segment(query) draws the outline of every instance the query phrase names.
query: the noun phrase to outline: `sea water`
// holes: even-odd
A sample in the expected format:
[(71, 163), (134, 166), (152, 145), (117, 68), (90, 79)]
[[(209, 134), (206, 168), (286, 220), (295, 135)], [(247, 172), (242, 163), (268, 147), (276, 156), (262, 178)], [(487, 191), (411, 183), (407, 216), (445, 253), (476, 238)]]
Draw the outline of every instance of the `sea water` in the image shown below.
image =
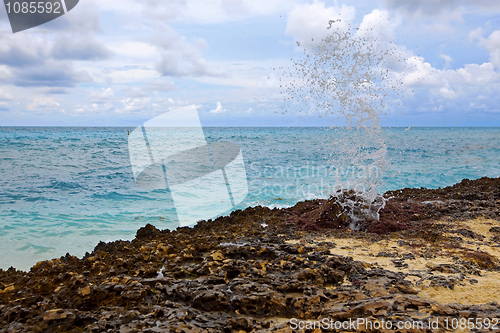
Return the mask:
[[(68, 253), (79, 256), (91, 251), (98, 242), (134, 238), (136, 230), (149, 222), (159, 228), (175, 229), (178, 224), (169, 190), (146, 190), (135, 185), (128, 153), (128, 128), (69, 128), (0, 127), (0, 268), (14, 267), (26, 270), (38, 261), (58, 257)], [(258, 205), (274, 208), (289, 207), (302, 200), (327, 197), (338, 188), (379, 171), (372, 169), (335, 163), (335, 147), (331, 144), (340, 134), (335, 129), (305, 127), (267, 128), (203, 128), (208, 142), (222, 141), (236, 143), (241, 147), (248, 179), (249, 195), (235, 210)], [(484, 176), (500, 177), (500, 128), (412, 128), (383, 128), (389, 166), (381, 175), (383, 179), (379, 192), (407, 187), (437, 188), (451, 185), (465, 178), (476, 179)]]

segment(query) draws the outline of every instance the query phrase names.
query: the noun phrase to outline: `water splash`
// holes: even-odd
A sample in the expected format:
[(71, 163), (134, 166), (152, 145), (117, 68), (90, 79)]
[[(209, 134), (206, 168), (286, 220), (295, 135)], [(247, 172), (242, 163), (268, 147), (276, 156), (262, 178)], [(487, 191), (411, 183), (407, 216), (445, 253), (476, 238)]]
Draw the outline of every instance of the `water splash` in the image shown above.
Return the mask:
[[(377, 190), (383, 183), (383, 176), (388, 166), (385, 139), (380, 123), (381, 117), (399, 92), (401, 83), (398, 75), (405, 65), (404, 53), (384, 36), (375, 36), (371, 29), (352, 29), (349, 23), (338, 20), (330, 20), (326, 28), (331, 30), (330, 34), (315, 45), (309, 46), (297, 42), (298, 49), (302, 51), (301, 56), (294, 60), (287, 77), (280, 78), (280, 87), (284, 89), (284, 112), (288, 109), (299, 110), (302, 116), (318, 116), (324, 119), (334, 132), (333, 139), (329, 144), (332, 149), (330, 165), (337, 170), (336, 189), (331, 191), (331, 195), (336, 197), (351, 219), (350, 227), (357, 230), (362, 219), (378, 220), (378, 213), (385, 205), (385, 200)], [(356, 173), (345, 172), (351, 168), (359, 171)]]

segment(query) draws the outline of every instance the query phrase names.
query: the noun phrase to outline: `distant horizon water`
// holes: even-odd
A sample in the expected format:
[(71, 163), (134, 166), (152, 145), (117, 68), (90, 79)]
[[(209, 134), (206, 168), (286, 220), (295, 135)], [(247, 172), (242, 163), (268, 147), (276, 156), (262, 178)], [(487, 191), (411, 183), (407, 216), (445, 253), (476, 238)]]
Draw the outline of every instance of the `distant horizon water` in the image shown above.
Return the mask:
[[(98, 242), (134, 238), (136, 230), (148, 223), (162, 229), (175, 229), (178, 225), (169, 190), (144, 190), (135, 185), (127, 149), (127, 131), (134, 128), (127, 126), (106, 127), (46, 126), (0, 126), (0, 268), (5, 269), (11, 267), (27, 270), (38, 261), (59, 257), (68, 253), (81, 257), (87, 252), (91, 252)], [(266, 127), (203, 127), (207, 142), (235, 142), (241, 149), (248, 177), (249, 195), (235, 210), (260, 205), (275, 208), (289, 207), (301, 200), (326, 197), (338, 187), (340, 178), (343, 184), (374, 171), (355, 166), (349, 167), (336, 165), (334, 139), (340, 128), (287, 126)], [(379, 192), (408, 187), (438, 188), (452, 185), (465, 178), (500, 177), (500, 127), (406, 127), (383, 127), (389, 162)]]

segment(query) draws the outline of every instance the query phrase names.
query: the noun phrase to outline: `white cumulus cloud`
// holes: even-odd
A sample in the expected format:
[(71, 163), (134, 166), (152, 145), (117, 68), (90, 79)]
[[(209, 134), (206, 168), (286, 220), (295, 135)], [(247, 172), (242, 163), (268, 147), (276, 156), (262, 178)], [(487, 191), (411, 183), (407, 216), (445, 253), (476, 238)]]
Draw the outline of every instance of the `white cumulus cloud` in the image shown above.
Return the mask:
[(61, 105), (54, 100), (55, 99), (49, 98), (36, 98), (27, 108), (28, 110), (32, 110), (42, 108), (55, 108), (60, 106)]
[(500, 30), (497, 30), (490, 34), (491, 35), (487, 38), (481, 38), (480, 41), (480, 45), (484, 46), (489, 52), (490, 54), (490, 59), (494, 66), (498, 69), (500, 69)]
[(217, 102), (216, 108), (210, 111), (209, 112), (213, 114), (217, 114), (226, 112), (225, 108), (224, 110), (220, 102)]
[(440, 54), (439, 57), (442, 58), (447, 66), (451, 64), (453, 61), (452, 57), (448, 55), (444, 54)]
[(160, 60), (156, 63), (156, 68), (161, 75), (178, 77), (185, 76), (221, 76), (225, 74), (225, 71), (216, 67), (205, 60), (200, 52), (209, 45), (203, 40), (199, 38), (192, 44), (187, 42), (185, 37), (178, 34), (171, 26), (160, 24), (154, 28), (157, 32), (152, 41), (157, 48), (160, 55)]
[[(343, 5), (339, 6), (326, 7), (324, 2), (315, 1), (311, 4), (305, 4), (297, 5), (289, 14), (285, 33), (296, 39), (301, 45), (308, 46), (316, 45), (332, 31), (328, 29), (330, 20), (335, 21), (334, 24), (337, 29), (344, 30), (348, 29), (348, 22), (355, 18), (355, 8), (350, 6)], [(340, 19), (342, 21), (336, 21)]]
[(94, 90), (92, 89), (89, 94), (89, 100), (93, 103), (97, 103), (99, 104), (108, 102), (113, 96), (114, 98), (114, 93), (112, 89), (109, 87), (107, 88), (103, 88), (99, 90)]

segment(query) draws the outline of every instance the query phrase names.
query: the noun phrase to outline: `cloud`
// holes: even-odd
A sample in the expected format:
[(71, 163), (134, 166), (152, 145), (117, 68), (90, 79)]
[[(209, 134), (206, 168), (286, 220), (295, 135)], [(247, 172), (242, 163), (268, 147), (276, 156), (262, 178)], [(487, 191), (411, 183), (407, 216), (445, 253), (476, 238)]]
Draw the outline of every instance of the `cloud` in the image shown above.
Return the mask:
[(285, 33), (291, 36), (302, 45), (309, 46), (318, 45), (321, 40), (332, 32), (328, 29), (330, 20), (341, 20), (334, 23), (337, 29), (345, 31), (349, 28), (348, 23), (355, 18), (355, 11), (354, 7), (343, 5), (341, 7), (335, 6), (326, 8), (324, 2), (315, 1), (311, 4), (305, 4), (297, 5), (288, 15)]
[(194, 45), (187, 42), (185, 38), (179, 35), (172, 27), (165, 25), (158, 25), (155, 30), (159, 32), (153, 37), (152, 42), (158, 49), (160, 56), (160, 61), (156, 64), (156, 68), (161, 75), (178, 77), (189, 76), (193, 77), (202, 76), (222, 76), (226, 73), (223, 70), (215, 68), (204, 59), (201, 55), (201, 49), (207, 47), (206, 42), (198, 39)]
[(57, 108), (61, 105), (54, 100), (55, 99), (49, 98), (37, 98), (26, 108), (29, 110), (33, 110), (41, 108), (45, 109), (46, 108), (52, 109)]
[(500, 9), (500, 2), (488, 0), (403, 0), (405, 1), (397, 0), (384, 0), (384, 2), (389, 8), (403, 11), (407, 14), (414, 15), (439, 16), (443, 14), (443, 12), (450, 12), (454, 11), (459, 7), (469, 6), (472, 7), (477, 7), (487, 9)]
[(93, 103), (102, 104), (108, 102), (114, 97), (114, 93), (112, 89), (110, 87), (106, 88), (103, 88), (99, 90), (91, 90), (88, 97), (89, 101)]
[[(151, 106), (151, 110), (150, 114), (155, 115), (166, 112), (167, 111), (171, 111), (181, 107), (193, 104), (192, 102), (184, 101), (180, 99), (175, 100), (171, 98), (167, 98), (167, 99), (155, 96), (157, 97), (152, 101)], [(196, 105), (196, 108), (198, 109), (203, 105)]]
[(468, 39), (471, 41), (477, 40), (481, 40), (483, 36), (484, 32), (484, 29), (480, 27), (476, 29), (471, 31), (468, 36)]
[(454, 99), (458, 97), (458, 96), (451, 88), (447, 87), (442, 87), (439, 91), (442, 96), (449, 99)]
[(42, 65), (45, 59), (48, 55), (44, 47), (44, 41), (39, 38), (28, 38), (24, 37), (18, 38), (13, 38), (13, 35), (8, 35), (6, 36), (2, 36), (2, 41), (0, 44), (0, 63), (12, 67), (19, 67), (35, 65)]
[(208, 112), (214, 114), (218, 114), (226, 112), (226, 109), (223, 109), (223, 108), (220, 102), (217, 102), (217, 104), (216, 108)]
[(11, 84), (22, 87), (44, 86), (49, 87), (73, 87), (82, 82), (91, 82), (92, 78), (86, 71), (75, 69), (73, 62), (67, 60), (82, 60), (101, 59), (107, 51), (94, 39), (84, 34), (75, 37), (63, 35), (54, 41), (52, 32), (41, 34), (34, 31), (28, 31), (20, 34), (3, 34), (2, 41), (0, 45), (0, 82), (4, 84)]
[(357, 31), (356, 35), (361, 36), (372, 41), (380, 41), (387, 42), (393, 39), (395, 30), (400, 23), (401, 22), (393, 17), (391, 21), (391, 16), (388, 11), (375, 9), (370, 13), (364, 16), (362, 21)]
[(72, 63), (59, 61), (55, 61), (48, 59), (43, 66), (16, 68), (12, 71), (12, 83), (18, 86), (26, 87), (29, 86), (64, 87), (73, 87), (80, 83), (93, 81), (92, 79), (86, 71), (79, 71), (75, 70)]
[(433, 35), (450, 35), (460, 33), (464, 26), (473, 21), (479, 16), (488, 15), (492, 15), (500, 13), (500, 2), (487, 0), (441, 0), (384, 0), (383, 2), (393, 15), (403, 15), (406, 21), (418, 26), (418, 29), (425, 31)]
[(489, 51), (490, 55), (490, 60), (497, 69), (500, 69), (500, 30), (498, 30), (491, 33), (489, 37), (485, 39), (485, 38), (480, 37), (480, 41), (479, 44), (483, 46)]
[(57, 39), (52, 49), (52, 57), (56, 59), (69, 60), (102, 60), (108, 58), (111, 53), (104, 45), (93, 38), (89, 37), (77, 38), (73, 36), (64, 36)]
[(71, 92), (67, 89), (61, 88), (47, 88), (49, 89), (44, 89), (43, 93), (48, 94), (68, 94)]
[(78, 34), (96, 32), (100, 31), (100, 14), (97, 8), (98, 2), (93, 0), (88, 0), (84, 1), (80, 1), (77, 7), (64, 15), (58, 18), (35, 28), (38, 30), (60, 33), (74, 32)]
[(128, 83), (141, 84), (145, 81), (157, 78), (160, 74), (152, 68), (141, 66), (125, 66), (127, 67), (115, 68), (107, 68), (102, 72), (115, 83), (122, 83), (120, 84)]
[(117, 113), (147, 113), (151, 106), (151, 99), (148, 97), (144, 97), (140, 98), (127, 98), (122, 100), (121, 102), (123, 106), (122, 108), (116, 110)]
[(117, 108), (111, 103), (94, 103), (90, 105), (86, 104), (82, 105), (78, 104), (72, 109), (73, 111), (73, 115), (79, 116), (91, 114), (102, 114), (113, 111)]
[(153, 58), (157, 53), (157, 48), (149, 43), (140, 41), (125, 41), (127, 42), (112, 43), (109, 47), (114, 53), (121, 57), (126, 57), (134, 59), (142, 58), (143, 59)]
[(467, 64), (461, 68), (453, 70), (447, 69), (440, 70), (433, 67), (421, 57), (412, 56), (407, 59), (409, 70), (401, 73), (404, 86), (409, 87), (418, 87), (422, 88), (429, 87), (436, 87), (442, 96), (448, 98), (454, 98), (458, 89), (463, 93), (467, 92), (472, 93), (474, 89), (479, 89), (479, 87), (489, 86), (500, 81), (500, 74), (496, 72), (492, 63), (474, 64)]
[(448, 65), (452, 63), (453, 61), (452, 57), (448, 55), (444, 54), (440, 54), (439, 57), (443, 59), (445, 61), (445, 65)]
[(0, 91), (0, 111), (5, 112), (10, 111), (7, 101), (9, 101), (11, 100), (11, 96)]
[(127, 97), (132, 97), (136, 98), (143, 97), (147, 97), (148, 95), (147, 91), (142, 87), (125, 87), (123, 90), (125, 93)]
[(412, 57), (407, 60), (414, 66), (408, 66), (411, 70), (400, 74), (402, 75), (403, 87), (407, 93), (407, 98), (405, 102), (410, 103), (411, 98), (414, 94), (413, 90), (416, 90), (415, 94), (420, 98), (417, 108), (420, 112), (427, 113), (433, 112), (438, 113), (449, 112), (445, 110), (452, 110), (457, 113), (465, 113), (469, 112), (473, 109), (487, 113), (499, 109), (495, 102), (500, 91), (500, 74), (495, 69), (494, 65), (490, 62), (479, 64), (467, 64), (460, 68), (454, 70), (448, 69), (444, 69), (440, 70), (433, 67), (421, 57)]
[(154, 91), (170, 91), (176, 89), (176, 87), (175, 83), (169, 80), (162, 78), (154, 80), (150, 81), (149, 81), (147, 85), (147, 89)]
[(468, 64), (463, 67), (453, 71), (443, 71), (442, 73), (444, 78), (447, 82), (454, 83), (460, 83), (478, 87), (491, 84), (499, 81), (500, 77), (499, 73), (495, 72), (494, 67), (492, 63), (484, 63), (480, 65), (476, 64)]
[[(192, 1), (178, 0), (165, 1), (161, 0), (137, 0), (136, 3), (142, 4), (142, 15), (157, 21), (171, 21), (185, 21), (198, 24), (212, 24), (242, 20), (252, 17), (256, 17), (269, 15), (291, 9), (296, 1), (282, 0), (275, 0), (271, 1), (267, 0), (215, 0), (213, 1), (199, 0)], [(123, 11), (126, 7), (119, 2)]]
[(453, 58), (447, 54), (441, 53), (439, 56), (440, 58), (444, 60), (444, 68), (449, 68), (453, 62)]
[(11, 101), (13, 98), (12, 94), (8, 92), (3, 90), (0, 87), (0, 101)]

